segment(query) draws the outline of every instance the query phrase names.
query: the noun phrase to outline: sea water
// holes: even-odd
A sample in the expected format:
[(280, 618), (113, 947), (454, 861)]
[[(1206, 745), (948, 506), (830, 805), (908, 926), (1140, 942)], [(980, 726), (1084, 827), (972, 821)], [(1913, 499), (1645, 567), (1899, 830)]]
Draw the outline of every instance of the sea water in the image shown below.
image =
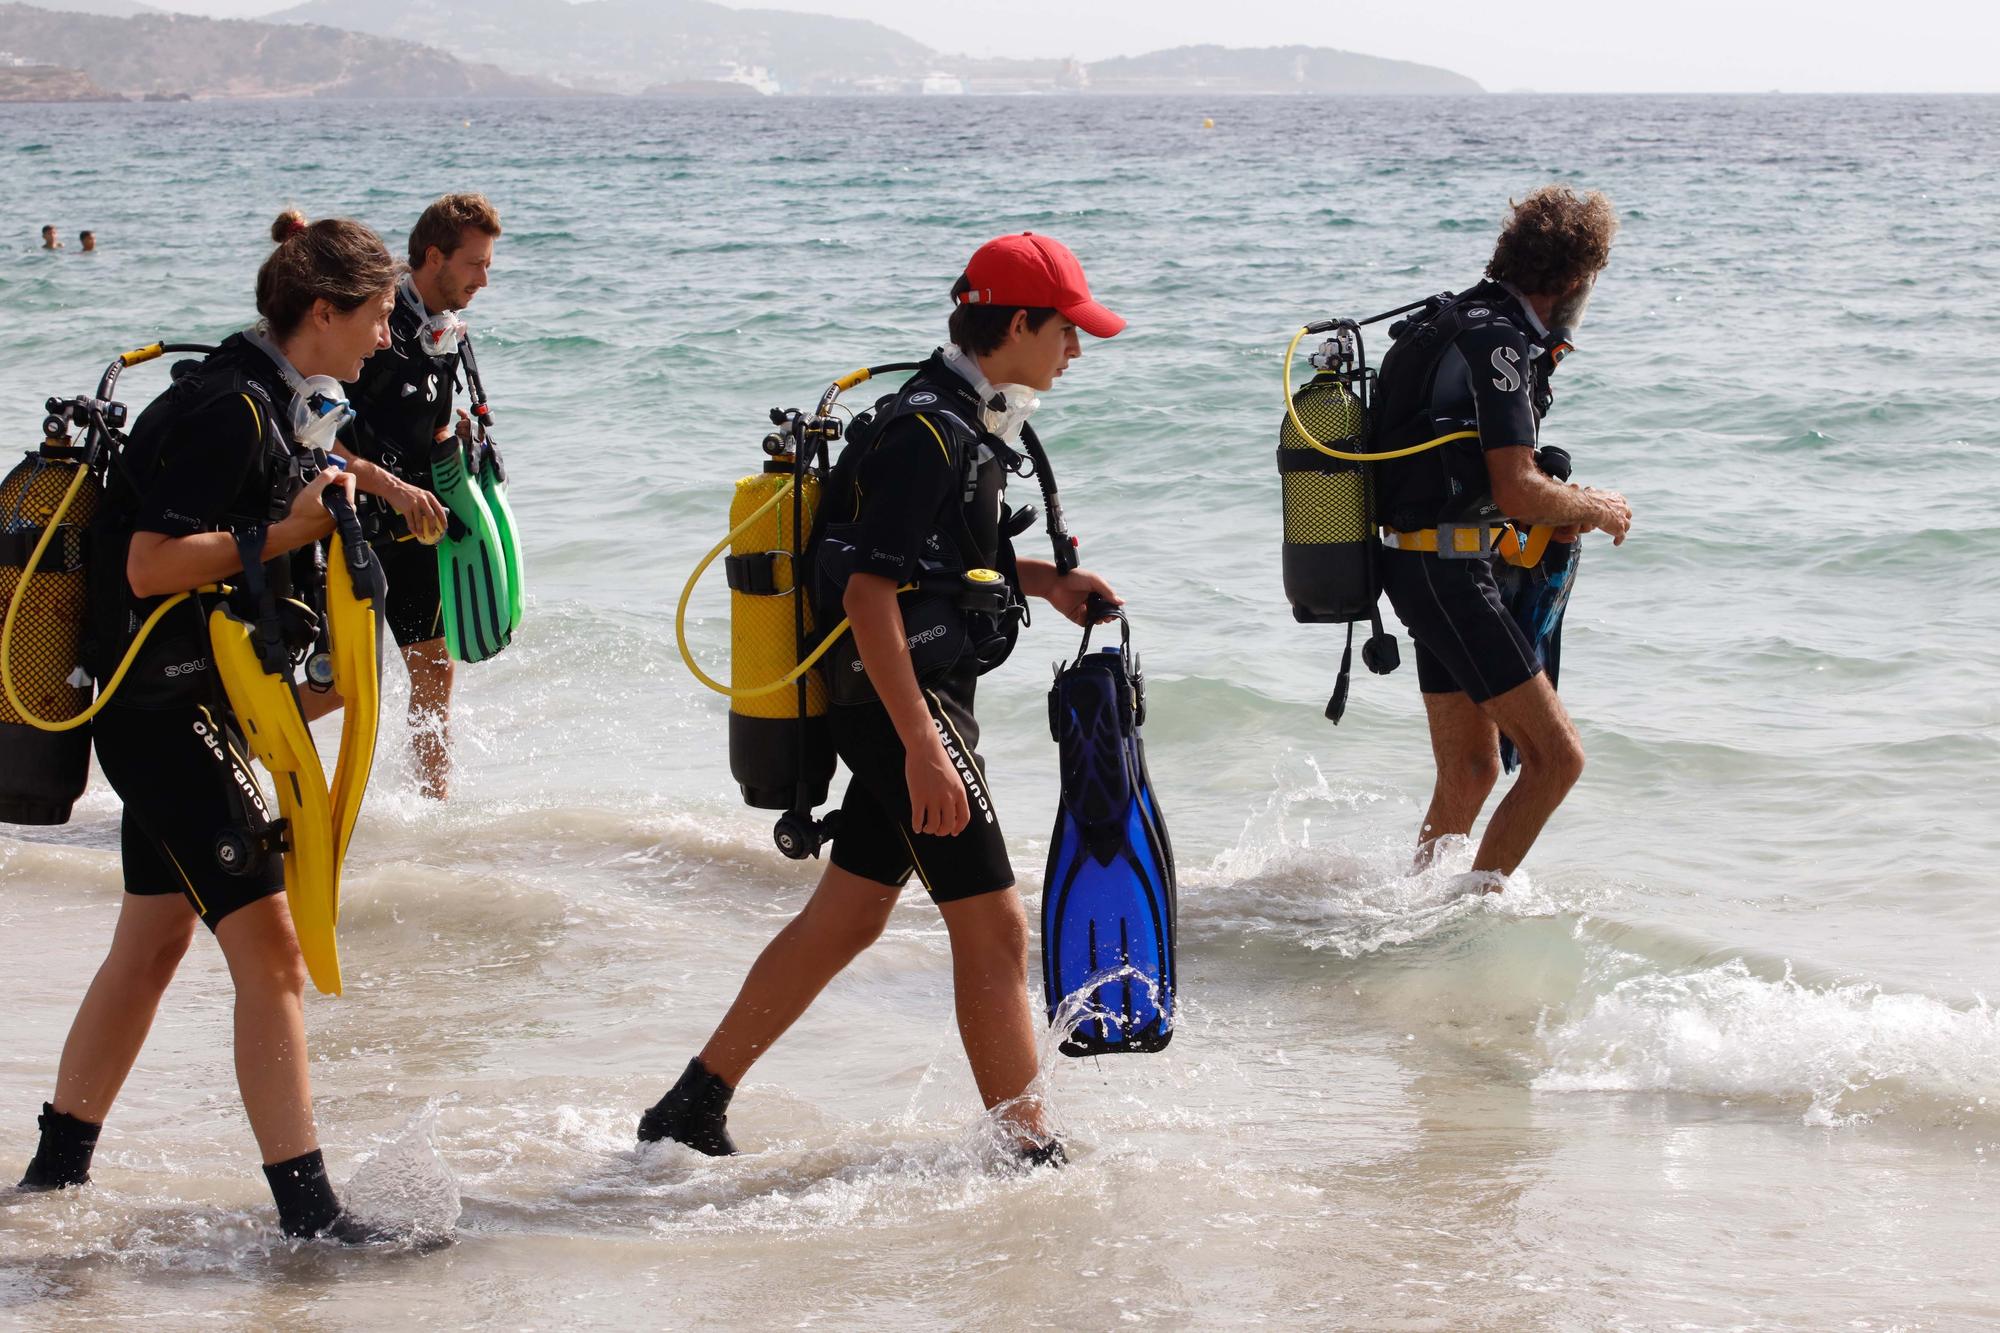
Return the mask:
[[(0, 1203), (0, 1321), (145, 1320), (159, 1328), (256, 1324), (765, 1325), (1925, 1328), (2000, 1321), (1992, 1248), (2000, 1145), (2000, 927), (1994, 915), (2000, 791), (2000, 342), (1993, 337), (2000, 100), (1869, 98), (1493, 98), (1464, 99), (1024, 99), (290, 103), (0, 108), (0, 419), (30, 448), (48, 395), (86, 392), (115, 352), (156, 339), (215, 339), (248, 321), (269, 220), (285, 205), (368, 220), (394, 245), (436, 193), (483, 189), (505, 217), (492, 284), (470, 308), (527, 549), (528, 617), (509, 651), (458, 676), (454, 799), (419, 799), (403, 745), (399, 672), (345, 891), (346, 998), (308, 1000), (318, 1114), (334, 1175), (357, 1205), (456, 1243), (358, 1255), (279, 1241), (231, 1073), (229, 981), (211, 944), (197, 941), (105, 1133), (90, 1190)], [(802, 407), (854, 366), (920, 357), (941, 340), (950, 284), (980, 241), (1028, 228), (1070, 244), (1129, 332), (1085, 348), (1039, 414), (1083, 556), (1127, 597), (1150, 681), (1150, 762), (1181, 860), (1181, 1026), (1163, 1055), (1045, 1063), (1072, 1167), (1023, 1177), (1000, 1172), (953, 1029), (946, 937), (922, 893), (747, 1080), (731, 1114), (741, 1158), (633, 1147), (634, 1124), (707, 1035), (761, 944), (802, 904), (817, 867), (784, 861), (727, 776), (723, 704), (679, 665), (673, 613), (687, 569), (722, 533), (733, 479), (757, 468), (770, 407)], [(1588, 481), (1632, 498), (1631, 540), (1587, 539), (1561, 680), (1591, 763), (1506, 896), (1481, 899), (1407, 867), (1431, 772), (1414, 672), (1357, 679), (1345, 722), (1324, 722), (1341, 633), (1293, 623), (1281, 589), (1276, 445), (1283, 341), (1304, 320), (1365, 315), (1477, 280), (1508, 200), (1550, 180), (1609, 192), (1625, 223), (1545, 427)], [(70, 1017), (108, 940), (120, 890), (116, 797), (97, 781), (66, 828), (0, 832), (0, 1166), (24, 1164)], [(1048, 670), (1078, 635), (1046, 611), (979, 695), (989, 775), (1032, 914), (1053, 817), (1056, 752), (1043, 719)], [(717, 576), (692, 599), (688, 642), (712, 669), (727, 659), (726, 595)], [(99, 233), (99, 254), (38, 252), (42, 223)], [(135, 410), (167, 382), (149, 365), (120, 388)]]

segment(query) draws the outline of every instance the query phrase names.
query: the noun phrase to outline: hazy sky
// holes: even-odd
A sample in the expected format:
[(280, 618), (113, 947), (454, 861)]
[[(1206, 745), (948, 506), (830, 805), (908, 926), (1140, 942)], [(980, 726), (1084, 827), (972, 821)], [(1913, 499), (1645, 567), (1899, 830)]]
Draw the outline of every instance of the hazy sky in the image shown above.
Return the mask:
[[(1417, 0), (1364, 6), (1346, 0), (916, 0), (768, 0), (763, 5), (874, 19), (945, 51), (1013, 56), (1068, 55), (1091, 59), (1203, 42), (1239, 46), (1311, 44), (1444, 66), (1473, 77), (1491, 90), (1608, 91), (2000, 91), (2000, 4), (1987, 0), (1586, 0), (1579, 3), (1522, 3), (1518, 0)], [(274, 0), (151, 0), (165, 7), (245, 17), (283, 7)]]

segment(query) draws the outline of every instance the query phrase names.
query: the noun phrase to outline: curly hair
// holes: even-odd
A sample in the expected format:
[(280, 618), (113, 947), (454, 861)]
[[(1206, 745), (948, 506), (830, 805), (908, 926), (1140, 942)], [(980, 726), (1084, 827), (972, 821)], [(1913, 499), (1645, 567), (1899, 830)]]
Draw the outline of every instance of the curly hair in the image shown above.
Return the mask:
[(1565, 186), (1549, 185), (1534, 190), (1522, 200), (1513, 202), (1485, 274), (1490, 279), (1510, 283), (1527, 294), (1562, 295), (1606, 268), (1619, 221), (1610, 200), (1598, 190), (1581, 195)]
[(278, 337), (286, 337), (300, 325), (317, 300), (325, 299), (342, 312), (352, 311), (368, 300), (383, 297), (393, 289), (398, 270), (378, 235), (363, 225), (347, 219), (326, 219), (309, 224), (300, 212), (289, 210), (279, 215), (270, 229), (276, 247), (260, 268), (256, 284), (256, 306)]
[(408, 263), (413, 269), (422, 267), (430, 248), (435, 247), (448, 259), (458, 249), (467, 230), (475, 230), (496, 239), (503, 233), (497, 210), (483, 195), (475, 193), (457, 193), (442, 196), (427, 207), (410, 233), (408, 240)]

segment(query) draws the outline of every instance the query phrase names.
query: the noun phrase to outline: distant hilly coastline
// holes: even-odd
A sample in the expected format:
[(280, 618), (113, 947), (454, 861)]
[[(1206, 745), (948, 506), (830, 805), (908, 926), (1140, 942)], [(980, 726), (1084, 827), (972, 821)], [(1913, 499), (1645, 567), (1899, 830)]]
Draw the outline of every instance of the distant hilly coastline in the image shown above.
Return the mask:
[(467, 62), (416, 43), (348, 31), (150, 12), (125, 17), (57, 12), (18, 3), (0, 5), (0, 52), (80, 73), (97, 86), (127, 97), (399, 97), (412, 95), (499, 96), (566, 95), (569, 90), (539, 79)]
[(701, 0), (308, 0), (258, 20), (222, 20), (175, 14), (137, 0), (41, 0), (40, 6), (0, 2), (0, 74), (0, 100), (66, 100), (94, 88), (103, 97), (374, 97), (755, 94), (1049, 93), (1474, 94), (1480, 85), (1449, 70), (1335, 50), (1300, 46), (1253, 49), (1196, 46), (1088, 63), (1065, 59), (979, 59), (943, 53), (874, 22), (769, 9), (737, 9)]

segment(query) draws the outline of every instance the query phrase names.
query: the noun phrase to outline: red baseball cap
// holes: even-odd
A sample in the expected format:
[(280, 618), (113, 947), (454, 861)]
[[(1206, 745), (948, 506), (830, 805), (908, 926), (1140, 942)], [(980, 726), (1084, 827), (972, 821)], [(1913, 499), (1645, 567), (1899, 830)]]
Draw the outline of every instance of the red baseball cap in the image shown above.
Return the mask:
[(1052, 308), (1094, 337), (1111, 338), (1126, 327), (1126, 320), (1092, 299), (1081, 265), (1069, 249), (1051, 238), (1031, 233), (999, 237), (980, 247), (968, 263), (963, 276), (971, 289), (957, 296), (957, 303)]

